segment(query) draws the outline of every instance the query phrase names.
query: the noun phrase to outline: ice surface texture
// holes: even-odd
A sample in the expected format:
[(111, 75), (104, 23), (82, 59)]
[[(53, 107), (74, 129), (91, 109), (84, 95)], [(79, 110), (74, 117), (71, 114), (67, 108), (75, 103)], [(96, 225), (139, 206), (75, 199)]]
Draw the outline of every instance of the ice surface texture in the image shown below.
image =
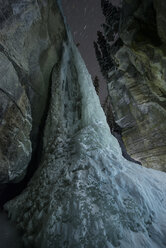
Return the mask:
[(44, 137), (44, 148), (40, 165), (26, 190), (19, 196), (6, 204), (5, 208), (9, 211), (9, 215), (12, 219), (23, 232), (24, 243), (27, 247), (48, 248), (110, 248), (114, 247), (129, 248), (166, 248), (166, 173), (145, 168), (124, 159), (117, 141), (111, 134), (90, 77), (85, 65), (70, 36), (63, 47), (63, 55), (54, 68), (52, 76), (52, 97)]

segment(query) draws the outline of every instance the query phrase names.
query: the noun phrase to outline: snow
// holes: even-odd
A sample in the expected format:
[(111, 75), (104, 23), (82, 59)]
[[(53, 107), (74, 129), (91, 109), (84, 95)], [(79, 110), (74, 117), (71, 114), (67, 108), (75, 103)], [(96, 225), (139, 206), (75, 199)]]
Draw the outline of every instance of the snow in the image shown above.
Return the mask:
[(71, 35), (68, 31), (68, 40), (63, 47), (63, 56), (54, 69), (52, 79), (53, 83), (52, 90), (51, 107), (48, 115), (44, 138), (44, 149), (40, 166), (25, 191), (15, 199), (7, 203), (5, 207), (13, 221), (17, 223), (17, 227), (24, 230), (24, 243), (29, 247), (51, 248), (55, 247), (78, 248), (111, 248), (115, 247), (126, 248), (166, 248), (166, 173), (145, 168), (124, 159), (121, 154), (121, 150), (117, 141), (111, 134), (103, 111), (93, 85), (92, 80), (80, 55), (72, 40)]

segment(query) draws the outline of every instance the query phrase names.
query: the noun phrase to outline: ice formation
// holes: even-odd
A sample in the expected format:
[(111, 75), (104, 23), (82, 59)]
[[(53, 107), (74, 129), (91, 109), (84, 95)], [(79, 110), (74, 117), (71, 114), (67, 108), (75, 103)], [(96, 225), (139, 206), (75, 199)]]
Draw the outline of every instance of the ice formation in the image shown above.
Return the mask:
[(21, 195), (6, 204), (5, 207), (13, 221), (17, 223), (18, 228), (23, 230), (23, 238), (26, 247), (55, 248), (111, 248), (115, 247), (126, 248), (166, 248), (166, 173), (145, 168), (124, 159), (117, 141), (111, 134), (90, 77), (85, 65), (70, 36), (63, 47), (63, 56), (55, 66), (52, 75), (52, 94), (49, 113), (47, 119), (44, 140), (44, 147), (40, 165), (28, 186)]

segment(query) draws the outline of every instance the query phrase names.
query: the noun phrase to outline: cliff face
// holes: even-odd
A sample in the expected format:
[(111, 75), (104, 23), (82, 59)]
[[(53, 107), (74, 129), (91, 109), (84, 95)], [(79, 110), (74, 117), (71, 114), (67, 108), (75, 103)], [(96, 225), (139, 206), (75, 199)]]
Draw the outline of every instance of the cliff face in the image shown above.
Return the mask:
[(0, 73), (1, 77), (0, 88), (0, 174), (0, 182), (5, 183), (12, 181), (19, 181), (24, 176), (32, 154), (41, 142), (40, 135), (44, 126), (45, 115), (49, 100), (50, 74), (57, 59), (61, 54), (62, 41), (64, 41), (65, 31), (63, 22), (55, 1), (29, 1), (9, 0), (5, 1), (1, 0), (0, 3), (1, 7), (0, 16)]
[(165, 48), (166, 42), (166, 35), (165, 26), (166, 20), (165, 16), (166, 6), (165, 1), (156, 1), (125, 1), (122, 9), (120, 35), (123, 44), (120, 48), (114, 55), (114, 59), (116, 66), (116, 70), (109, 71), (107, 75), (108, 79), (108, 87), (115, 118), (116, 122), (122, 129), (122, 137), (128, 152), (134, 159), (141, 162), (144, 166), (166, 171), (166, 52)]
[(28, 187), (17, 197), (5, 205), (10, 217), (22, 232), (25, 247), (48, 248), (75, 248), (110, 248), (119, 246), (123, 248), (130, 247), (148, 247), (165, 248), (165, 242), (166, 188), (166, 174), (139, 166), (124, 159), (121, 154), (121, 150), (116, 139), (111, 134), (94, 88), (91, 78), (79, 53), (72, 40), (71, 36), (66, 34), (68, 38), (63, 40), (63, 44), (61, 56), (56, 54), (50, 79), (51, 83), (51, 94), (43, 140), (43, 147), (40, 164)]

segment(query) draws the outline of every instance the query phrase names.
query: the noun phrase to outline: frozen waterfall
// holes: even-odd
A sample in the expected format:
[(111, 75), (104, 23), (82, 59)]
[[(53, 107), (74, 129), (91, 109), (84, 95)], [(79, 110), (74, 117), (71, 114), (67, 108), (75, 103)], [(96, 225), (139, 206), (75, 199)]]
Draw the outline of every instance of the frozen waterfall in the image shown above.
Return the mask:
[(62, 56), (54, 68), (52, 75), (52, 92), (51, 103), (47, 119), (44, 138), (44, 147), (40, 166), (23, 193), (6, 204), (5, 208), (11, 218), (23, 232), (23, 239), (26, 247), (47, 248), (111, 248), (115, 247), (126, 248), (166, 248), (166, 173), (145, 168), (124, 159), (117, 141), (111, 134), (90, 77), (85, 65), (69, 34), (68, 42), (64, 43)]

